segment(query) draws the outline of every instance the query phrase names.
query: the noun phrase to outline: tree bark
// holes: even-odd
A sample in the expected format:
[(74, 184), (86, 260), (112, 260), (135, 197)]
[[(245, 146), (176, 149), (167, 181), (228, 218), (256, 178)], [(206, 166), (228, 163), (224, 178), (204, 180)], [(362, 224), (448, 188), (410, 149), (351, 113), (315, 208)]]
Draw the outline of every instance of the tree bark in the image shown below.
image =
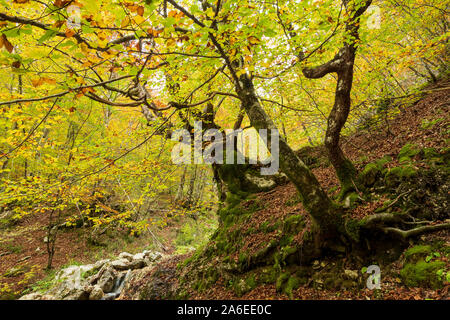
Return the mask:
[[(325, 233), (330, 236), (336, 235), (336, 232), (341, 229), (343, 222), (341, 216), (331, 200), (321, 186), (317, 179), (307, 166), (297, 156), (281, 135), (279, 141), (279, 153), (280, 169), (296, 187), (301, 197), (304, 206), (311, 216), (313, 220), (320, 228), (321, 233)], [(256, 130), (265, 129), (269, 130), (274, 129), (278, 130), (272, 119), (270, 118), (262, 107), (257, 97), (252, 80), (247, 74), (240, 75), (240, 86), (235, 89), (242, 101), (242, 105), (250, 120), (251, 124)], [(270, 148), (269, 142), (267, 148)]]
[[(368, 0), (359, 8), (351, 12), (349, 20), (346, 23), (346, 34), (348, 38), (342, 47), (332, 60), (313, 68), (306, 68), (302, 70), (303, 74), (308, 78), (313, 79), (321, 78), (330, 73), (337, 73), (337, 83), (335, 93), (335, 101), (327, 122), (327, 129), (324, 143), (331, 163), (335, 169), (338, 178), (341, 184), (341, 199), (349, 192), (355, 190), (355, 184), (357, 171), (352, 163), (344, 154), (339, 144), (341, 131), (349, 116), (351, 105), (351, 92), (353, 81), (353, 73), (358, 39), (359, 41), (359, 30), (360, 18), (370, 5), (372, 1)], [(344, 5), (348, 9), (349, 0), (344, 0)]]

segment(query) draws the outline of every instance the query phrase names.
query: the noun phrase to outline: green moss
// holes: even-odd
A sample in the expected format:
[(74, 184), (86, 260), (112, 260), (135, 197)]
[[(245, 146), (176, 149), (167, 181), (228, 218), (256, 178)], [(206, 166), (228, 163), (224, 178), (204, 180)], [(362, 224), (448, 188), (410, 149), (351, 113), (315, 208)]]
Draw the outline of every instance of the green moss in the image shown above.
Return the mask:
[(416, 176), (417, 175), (417, 171), (413, 166), (409, 165), (405, 165), (405, 166), (394, 167), (387, 172), (385, 176), (385, 182), (388, 187), (392, 187), (403, 181), (410, 179)]
[(423, 158), (425, 159), (429, 159), (438, 158), (440, 155), (435, 148), (426, 148), (422, 149)]
[(240, 253), (238, 258), (238, 262), (240, 263), (244, 263), (247, 259), (247, 257), (244, 253)]
[(352, 219), (350, 219), (346, 221), (345, 228), (347, 235), (351, 238), (357, 242), (359, 242), (359, 238), (361, 222), (358, 220)]
[(231, 284), (233, 290), (236, 294), (239, 297), (252, 290), (256, 288), (257, 284), (256, 279), (254, 274), (250, 274), (249, 276), (245, 277), (237, 277), (233, 280), (231, 281), (230, 286)]
[(256, 275), (252, 274), (251, 275), (247, 277), (245, 281), (247, 286), (250, 289), (248, 290), (252, 290), (257, 287)]
[(375, 163), (370, 163), (366, 165), (364, 169), (361, 173), (359, 177), (360, 181), (362, 181), (363, 185), (368, 186), (370, 186), (374, 184), (376, 180), (377, 175), (381, 172), (382, 168), (381, 168)]
[(362, 172), (359, 175), (358, 179), (360, 183), (361, 184), (368, 187), (372, 186), (382, 174), (384, 169), (384, 166), (388, 163), (392, 161), (392, 158), (390, 156), (386, 156), (384, 157), (366, 165)]
[(349, 208), (354, 207), (359, 201), (360, 203), (361, 197), (355, 192), (351, 192), (353, 193), (348, 194), (345, 199), (344, 202), (344, 208)]
[(444, 120), (443, 118), (438, 118), (436, 119), (430, 120), (424, 119), (422, 120), (421, 127), (423, 130), (427, 130), (432, 128), (438, 123)]
[(283, 228), (283, 232), (293, 234), (295, 234), (299, 232), (305, 227), (305, 223), (304, 216), (300, 215), (291, 215), (284, 220)]
[(433, 248), (429, 245), (417, 245), (405, 251), (405, 258), (409, 261), (417, 261), (417, 259), (425, 256), (431, 253)]
[(275, 283), (275, 280), (276, 282), (278, 276), (278, 272), (276, 268), (272, 267), (265, 267), (261, 269), (259, 275), (259, 282), (267, 284)]
[(261, 210), (265, 208), (263, 201), (262, 203), (259, 199), (256, 199), (252, 200), (247, 200), (252, 202), (251, 203), (250, 205), (246, 210), (246, 212), (250, 214)]
[(356, 177), (357, 171), (353, 164), (350, 160), (346, 159), (339, 168), (336, 168), (336, 173), (340, 182), (341, 186), (341, 190), (338, 197), (340, 200), (344, 199), (348, 192), (353, 191), (354, 191), (355, 187), (354, 186), (354, 181), (357, 181)]
[(94, 268), (93, 269), (86, 271), (81, 274), (81, 277), (84, 279), (86, 279), (96, 274), (99, 270)]
[(280, 240), (279, 243), (280, 247), (284, 247), (290, 245), (293, 239), (293, 236), (288, 234), (284, 235)]
[(412, 287), (418, 286), (422, 286), (434, 288), (439, 288), (443, 285), (442, 281), (438, 276), (437, 272), (441, 269), (445, 267), (445, 262), (441, 261), (433, 261), (427, 262), (423, 261), (419, 261), (416, 263), (407, 263), (401, 271), (400, 274), (405, 284)]
[(267, 221), (263, 223), (262, 223), (260, 227), (260, 231), (266, 233), (270, 233), (280, 228), (282, 224), (281, 220), (274, 223), (272, 223), (268, 221)]
[(226, 202), (228, 206), (228, 210), (229, 210), (235, 207), (239, 204), (240, 204), (244, 197), (242, 194), (230, 193), (231, 192), (227, 193)]
[(285, 287), (285, 285), (290, 278), (290, 274), (287, 272), (283, 273), (281, 273), (278, 277), (276, 281), (276, 290), (279, 292), (283, 291), (283, 290)]
[(421, 151), (420, 150), (415, 144), (411, 144), (409, 143), (405, 145), (404, 145), (400, 151), (398, 155), (398, 159), (400, 163), (410, 162), (412, 157), (413, 157), (419, 153)]
[(55, 279), (57, 272), (57, 270), (53, 269), (52, 270), (48, 270), (47, 269), (45, 278), (36, 282), (32, 285), (32, 291), (35, 292), (45, 292), (51, 289), (55, 284)]
[(293, 297), (293, 291), (299, 287), (301, 282), (300, 281), (297, 277), (293, 276), (289, 278), (285, 287), (284, 291), (289, 297), (291, 300)]

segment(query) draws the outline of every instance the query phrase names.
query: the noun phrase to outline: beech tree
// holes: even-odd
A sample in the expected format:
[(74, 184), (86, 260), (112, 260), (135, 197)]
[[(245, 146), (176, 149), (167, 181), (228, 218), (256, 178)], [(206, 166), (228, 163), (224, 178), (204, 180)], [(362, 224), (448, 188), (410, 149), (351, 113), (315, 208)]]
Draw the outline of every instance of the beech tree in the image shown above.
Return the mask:
[[(372, 0), (263, 1), (195, 0), (100, 1), (82, 0), (30, 1), (0, 1), (1, 62), (4, 78), (0, 104), (2, 114), (1, 175), (7, 182), (1, 200), (3, 206), (13, 206), (15, 202), (33, 202), (65, 190), (66, 204), (75, 207), (83, 203), (81, 210), (96, 226), (112, 222), (129, 225), (142, 231), (149, 227), (149, 221), (132, 221), (134, 209), (116, 210), (98, 199), (112, 197), (98, 186), (108, 186), (111, 190), (126, 175), (125, 198), (139, 184), (144, 191), (132, 203), (142, 206), (146, 199), (154, 200), (180, 181), (173, 173), (181, 169), (172, 164), (165, 150), (172, 146), (168, 139), (175, 129), (185, 127), (192, 129), (194, 120), (202, 120), (211, 128), (248, 128), (285, 131), (279, 138), (280, 169), (297, 188), (302, 203), (314, 223), (314, 240), (304, 244), (319, 248), (342, 242), (349, 246), (362, 243), (361, 236), (374, 232), (393, 234), (403, 239), (426, 232), (450, 228), (447, 224), (402, 230), (396, 227), (399, 217), (388, 212), (360, 221), (347, 218), (345, 209), (331, 199), (310, 169), (294, 150), (294, 145), (311, 139), (308, 131), (315, 131), (315, 143), (322, 140), (341, 184), (342, 197), (357, 186), (355, 167), (342, 151), (339, 141), (345, 125), (352, 128), (362, 116), (379, 107), (374, 103), (358, 110), (351, 106), (362, 106), (381, 99), (387, 93), (399, 96), (408, 96), (398, 78), (415, 73), (422, 74), (424, 70), (410, 70), (411, 63), (393, 65), (393, 57), (405, 56), (416, 49), (426, 72), (435, 75), (429, 66), (439, 67), (448, 50), (446, 22), (440, 9), (422, 8), (424, 18), (435, 28), (422, 37), (423, 30), (410, 30), (411, 36), (395, 39), (395, 46), (380, 44), (381, 49), (372, 49), (371, 42), (388, 41), (396, 26), (389, 23), (379, 30), (369, 32), (363, 27)], [(227, 174), (228, 165), (213, 164), (212, 168), (222, 202), (238, 193), (230, 184), (236, 182), (242, 192), (250, 191), (245, 179), (249, 166), (232, 165), (232, 174)], [(379, 1), (386, 9), (399, 10), (389, 1)], [(408, 28), (408, 21), (399, 21), (399, 28)], [(383, 86), (371, 85), (375, 76)], [(332, 94), (325, 89), (330, 85), (336, 86)], [(383, 61), (375, 66), (370, 63), (376, 59)], [(101, 210), (107, 214), (99, 216), (94, 212)], [(191, 199), (195, 185), (190, 183)], [(97, 201), (95, 208), (87, 204)]]

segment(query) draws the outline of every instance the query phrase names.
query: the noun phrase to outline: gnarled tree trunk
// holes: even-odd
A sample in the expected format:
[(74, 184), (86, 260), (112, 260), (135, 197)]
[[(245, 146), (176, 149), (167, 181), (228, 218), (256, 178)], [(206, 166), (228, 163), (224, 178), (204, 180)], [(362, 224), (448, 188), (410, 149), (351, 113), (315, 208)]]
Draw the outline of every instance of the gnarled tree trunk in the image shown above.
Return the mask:
[(353, 73), (357, 43), (359, 39), (359, 25), (361, 16), (371, 4), (371, 0), (365, 1), (359, 9), (353, 11), (348, 8), (349, 0), (345, 0), (344, 4), (348, 10), (352, 11), (349, 19), (346, 23), (346, 34), (348, 38), (343, 46), (335, 56), (334, 58), (326, 63), (316, 67), (303, 69), (303, 74), (308, 78), (314, 79), (321, 78), (330, 73), (337, 73), (337, 83), (335, 93), (335, 101), (328, 118), (325, 140), (325, 146), (327, 150), (330, 161), (335, 169), (336, 173), (341, 184), (341, 199), (350, 191), (354, 190), (356, 186), (355, 184), (357, 171), (351, 161), (346, 158), (339, 144), (340, 136), (341, 131), (350, 113), (351, 101), (351, 92), (353, 80)]

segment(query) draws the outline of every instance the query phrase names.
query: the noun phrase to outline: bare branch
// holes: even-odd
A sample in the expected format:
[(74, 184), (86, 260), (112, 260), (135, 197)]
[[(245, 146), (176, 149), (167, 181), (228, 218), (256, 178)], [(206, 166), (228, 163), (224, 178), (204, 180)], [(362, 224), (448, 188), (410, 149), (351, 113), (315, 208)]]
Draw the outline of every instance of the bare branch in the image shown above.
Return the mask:
[(0, 102), (0, 106), (5, 105), (9, 105), (19, 103), (42, 101), (51, 99), (61, 97), (68, 94), (72, 92), (75, 92), (83, 89), (92, 88), (105, 85), (106, 84), (125, 79), (133, 77), (135, 77), (131, 75), (126, 75), (128, 76), (123, 76), (118, 78), (109, 80), (102, 82), (96, 83), (92, 85), (87, 85), (81, 86), (74, 88), (69, 88), (71, 89), (56, 94), (43, 97), (39, 98), (19, 99), (8, 101)]

